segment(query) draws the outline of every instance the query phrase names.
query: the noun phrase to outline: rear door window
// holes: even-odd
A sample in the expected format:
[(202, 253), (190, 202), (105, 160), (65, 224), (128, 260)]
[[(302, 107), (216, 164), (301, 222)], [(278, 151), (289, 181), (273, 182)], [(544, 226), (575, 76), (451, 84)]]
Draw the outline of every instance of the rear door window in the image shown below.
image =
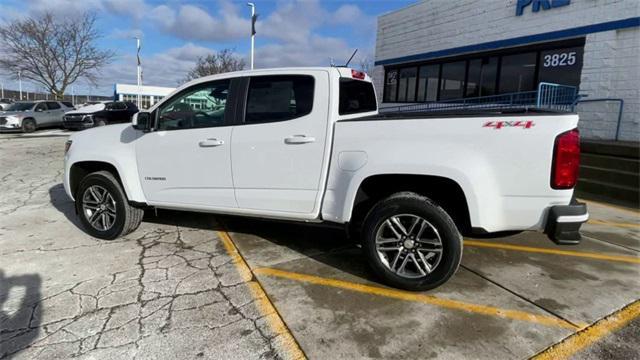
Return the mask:
[(47, 106), (49, 110), (56, 110), (61, 108), (60, 104), (58, 102), (54, 102), (48, 101), (50, 102), (46, 102)]
[(365, 112), (376, 111), (377, 109), (377, 105), (373, 85), (371, 82), (342, 78), (340, 81), (339, 115), (345, 115)]
[(289, 120), (308, 115), (312, 111), (314, 95), (314, 79), (312, 76), (300, 75), (287, 75), (279, 76), (262, 76), (252, 77), (250, 80), (245, 117), (245, 123), (263, 123)]

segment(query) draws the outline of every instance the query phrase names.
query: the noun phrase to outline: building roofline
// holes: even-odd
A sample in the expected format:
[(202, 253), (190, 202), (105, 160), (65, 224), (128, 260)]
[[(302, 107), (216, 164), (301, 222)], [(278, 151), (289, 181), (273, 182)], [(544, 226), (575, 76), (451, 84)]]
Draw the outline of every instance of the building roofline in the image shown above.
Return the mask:
[(640, 27), (640, 16), (630, 18), (583, 26), (554, 31), (532, 35), (527, 35), (513, 38), (497, 40), (483, 43), (433, 51), (429, 52), (375, 61), (375, 66), (421, 61), (470, 53), (481, 51), (486, 51), (534, 43), (573, 38), (599, 32), (629, 28)]

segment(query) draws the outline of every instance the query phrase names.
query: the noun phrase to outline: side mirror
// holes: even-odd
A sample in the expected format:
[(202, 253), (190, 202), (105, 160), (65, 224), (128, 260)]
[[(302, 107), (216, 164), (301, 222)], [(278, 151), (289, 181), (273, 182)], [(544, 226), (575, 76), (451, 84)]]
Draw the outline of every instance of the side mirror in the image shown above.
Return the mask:
[(141, 130), (145, 132), (146, 132), (150, 131), (152, 124), (152, 118), (151, 113), (147, 112), (138, 112), (133, 115), (132, 120), (132, 125), (134, 129)]

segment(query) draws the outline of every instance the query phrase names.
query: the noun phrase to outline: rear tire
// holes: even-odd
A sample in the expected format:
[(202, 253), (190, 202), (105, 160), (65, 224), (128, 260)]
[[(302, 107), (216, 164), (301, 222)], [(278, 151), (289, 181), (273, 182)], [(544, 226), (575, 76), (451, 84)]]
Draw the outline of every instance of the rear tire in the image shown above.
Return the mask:
[(137, 229), (141, 222), (144, 214), (144, 210), (129, 205), (125, 193), (116, 178), (109, 171), (99, 171), (87, 175), (81, 182), (75, 195), (76, 211), (87, 233), (94, 237), (107, 240), (111, 240), (127, 234)]
[(33, 132), (37, 129), (37, 125), (34, 119), (24, 119), (22, 122), (22, 131), (25, 133), (29, 133)]
[(446, 282), (458, 269), (462, 254), (462, 238), (452, 219), (443, 209), (426, 197), (410, 192), (399, 192), (380, 201), (370, 210), (365, 219), (362, 230), (362, 247), (369, 264), (375, 273), (388, 285), (406, 290), (421, 291), (432, 289)]

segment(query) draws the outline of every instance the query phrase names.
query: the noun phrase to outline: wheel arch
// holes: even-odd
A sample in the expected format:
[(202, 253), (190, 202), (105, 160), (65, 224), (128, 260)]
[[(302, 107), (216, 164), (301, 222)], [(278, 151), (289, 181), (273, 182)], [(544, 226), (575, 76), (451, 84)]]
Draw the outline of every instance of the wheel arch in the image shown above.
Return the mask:
[(91, 173), (99, 171), (108, 171), (115, 177), (119, 184), (123, 189), (128, 199), (130, 197), (125, 186), (124, 186), (118, 170), (113, 164), (103, 161), (80, 161), (71, 165), (69, 173), (69, 185), (71, 193), (75, 195), (75, 194), (82, 179)]
[(358, 226), (376, 202), (395, 193), (403, 191), (410, 191), (428, 197), (445, 210), (452, 218), (461, 233), (470, 233), (472, 228), (468, 201), (467, 196), (459, 183), (452, 179), (446, 177), (430, 175), (396, 174), (376, 174), (365, 178), (361, 181), (351, 204), (350, 224)]

